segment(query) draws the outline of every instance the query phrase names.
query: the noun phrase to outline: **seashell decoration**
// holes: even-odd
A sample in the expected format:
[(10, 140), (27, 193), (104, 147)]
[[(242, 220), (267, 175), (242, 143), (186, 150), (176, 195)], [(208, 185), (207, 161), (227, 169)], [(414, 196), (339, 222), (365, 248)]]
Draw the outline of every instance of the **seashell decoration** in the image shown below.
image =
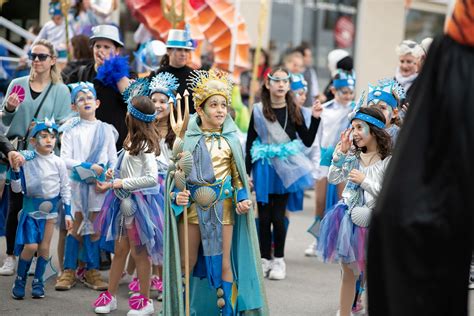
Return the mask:
[(364, 206), (365, 207), (354, 207), (354, 208), (351, 212), (351, 218), (353, 223), (358, 226), (363, 227), (367, 227), (369, 226), (371, 217), (372, 209), (369, 208)]
[(132, 216), (136, 211), (136, 206), (135, 204), (130, 197), (124, 198), (126, 199), (121, 200), (120, 207), (120, 212), (121, 212), (123, 216), (128, 217)]
[(172, 153), (173, 157), (177, 157), (179, 153), (183, 152), (184, 144), (183, 140), (182, 139), (177, 137), (174, 142), (173, 144)]
[(176, 166), (173, 161), (170, 161), (169, 165), (168, 166), (168, 171), (170, 172), (176, 170)]
[(208, 187), (200, 187), (195, 191), (193, 195), (193, 199), (196, 203), (202, 207), (208, 207), (213, 203), (214, 203), (217, 198), (217, 196), (214, 190)]
[(178, 162), (178, 166), (184, 173), (187, 177), (191, 172), (193, 164), (193, 158), (191, 153), (187, 151), (186, 151), (184, 152), (183, 152), (181, 157)]
[(177, 170), (174, 174), (175, 185), (177, 189), (181, 191), (185, 190), (186, 185), (186, 181), (184, 172), (180, 170)]

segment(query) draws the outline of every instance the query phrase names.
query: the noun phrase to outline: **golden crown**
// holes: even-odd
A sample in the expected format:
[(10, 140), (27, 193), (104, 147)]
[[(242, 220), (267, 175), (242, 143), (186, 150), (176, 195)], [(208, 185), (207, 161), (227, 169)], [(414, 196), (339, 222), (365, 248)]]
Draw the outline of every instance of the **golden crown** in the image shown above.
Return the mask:
[(228, 73), (214, 69), (210, 69), (209, 71), (203, 70), (194, 70), (188, 78), (188, 86), (192, 91), (194, 106), (196, 109), (202, 105), (208, 98), (214, 95), (220, 95), (225, 98), (229, 106), (231, 102), (232, 85), (232, 81)]

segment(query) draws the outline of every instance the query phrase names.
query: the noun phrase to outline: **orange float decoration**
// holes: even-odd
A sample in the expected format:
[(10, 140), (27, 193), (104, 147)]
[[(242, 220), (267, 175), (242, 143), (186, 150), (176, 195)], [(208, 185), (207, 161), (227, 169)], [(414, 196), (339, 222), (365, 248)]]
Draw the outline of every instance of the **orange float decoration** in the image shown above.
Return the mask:
[[(145, 25), (155, 38), (166, 42), (168, 31), (172, 28), (184, 29), (185, 23), (189, 25), (192, 39), (197, 41), (198, 47), (192, 54), (192, 63), (195, 69), (200, 67), (200, 47), (204, 39), (213, 47), (214, 61), (214, 67), (229, 71), (232, 41), (232, 30), (235, 13), (235, 8), (233, 4), (223, 0), (164, 0), (160, 1), (154, 0), (126, 0), (127, 5), (136, 19)], [(245, 22), (240, 14), (237, 14), (237, 34), (235, 40), (236, 45), (233, 75), (235, 82), (239, 82), (240, 73), (250, 68), (249, 59), (249, 52), (250, 42)]]

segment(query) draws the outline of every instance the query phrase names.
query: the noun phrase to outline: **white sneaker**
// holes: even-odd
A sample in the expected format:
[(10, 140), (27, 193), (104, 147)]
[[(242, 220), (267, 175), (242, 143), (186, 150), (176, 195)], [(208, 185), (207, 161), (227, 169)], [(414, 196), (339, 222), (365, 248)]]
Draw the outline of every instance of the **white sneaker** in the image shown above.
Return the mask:
[(316, 240), (312, 243), (311, 243), (305, 251), (305, 256), (310, 257), (315, 257), (317, 256), (316, 251), (316, 247), (317, 245)]
[(4, 266), (0, 267), (0, 275), (6, 276), (10, 276), (15, 274), (16, 264), (17, 264), (16, 259), (16, 257), (8, 256), (5, 260), (3, 265)]
[(284, 259), (285, 258), (274, 258), (271, 271), (270, 271), (269, 275), (269, 279), (274, 280), (282, 280), (286, 278), (286, 265)]
[(262, 265), (263, 274), (265, 278), (268, 277), (269, 274), (272, 268), (272, 261), (264, 258), (261, 259)]
[(31, 276), (35, 274), (37, 259), (37, 257), (33, 257), (32, 260), (29, 271), (28, 270), (28, 275)]
[[(97, 300), (96, 303), (102, 298), (102, 302), (96, 305), (95, 310), (94, 308), (95, 313), (100, 314), (107, 314), (111, 312), (112, 311), (117, 309), (117, 301), (115, 297), (110, 295), (109, 297), (105, 297), (101, 294)], [(102, 292), (105, 293), (107, 292)]]
[(153, 301), (154, 300), (148, 299), (148, 304), (142, 308), (138, 310), (136, 309), (131, 309), (127, 314), (127, 316), (133, 316), (150, 315), (154, 314), (154, 310)]
[[(336, 316), (340, 316), (340, 311), (338, 310), (336, 314)], [(354, 316), (357, 314), (353, 314), (351, 311), (350, 316)]]

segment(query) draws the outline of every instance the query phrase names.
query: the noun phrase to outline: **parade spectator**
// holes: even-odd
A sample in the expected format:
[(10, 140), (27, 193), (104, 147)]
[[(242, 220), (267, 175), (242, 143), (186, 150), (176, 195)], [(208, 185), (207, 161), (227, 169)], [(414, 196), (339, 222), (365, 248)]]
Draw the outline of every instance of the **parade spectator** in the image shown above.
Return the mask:
[(73, 72), (80, 67), (89, 64), (93, 60), (93, 56), (91, 48), (89, 44), (89, 38), (84, 35), (75, 35), (71, 40), (71, 54), (72, 60), (67, 63), (66, 67), (62, 70), (61, 75), (64, 81), (67, 81), (72, 72)]
[(419, 63), (420, 59), (424, 53), (422, 48), (419, 44), (414, 41), (408, 40), (404, 40), (397, 46), (396, 51), (399, 59), (399, 63), (396, 70), (395, 78), (402, 86), (404, 88), (407, 95), (407, 99), (406, 102), (410, 102), (409, 101), (411, 94), (410, 89), (418, 76), (418, 71)]
[(305, 70), (304, 69), (303, 75), (308, 87), (308, 94), (306, 100), (304, 104), (305, 107), (311, 107), (314, 100), (320, 93), (319, 89), (319, 85), (318, 78), (315, 67), (313, 64), (313, 57), (311, 49), (308, 43), (304, 43), (296, 49), (303, 54), (303, 58)]
[[(194, 49), (193, 42), (190, 37), (189, 30), (170, 29), (168, 34), (167, 45), (168, 50), (166, 55), (162, 57), (160, 68), (150, 74), (148, 78), (150, 79), (163, 72), (167, 72), (172, 74), (178, 79), (179, 85), (177, 91), (182, 97), (185, 90), (186, 90), (190, 93), (189, 98), (189, 110), (191, 114), (195, 112), (192, 96), (192, 92), (188, 87), (188, 79), (193, 69), (187, 65), (190, 59), (190, 52)], [(181, 105), (184, 111), (184, 101)]]
[[(2, 105), (3, 112), (2, 123), (10, 128), (6, 136), (10, 139), (14, 139), (18, 149), (26, 149), (27, 140), (30, 135), (30, 125), (34, 119), (43, 120), (46, 116), (53, 117), (59, 122), (64, 120), (73, 114), (70, 105), (70, 94), (68, 89), (62, 82), (56, 63), (57, 54), (51, 42), (44, 40), (39, 40), (33, 44), (29, 57), (32, 61), (31, 75), (14, 79), (10, 84), (4, 101)], [(18, 221), (18, 213), (22, 207), (22, 194), (12, 193), (10, 197), (10, 204), (6, 227), (6, 233), (7, 247), (6, 252), (8, 256), (0, 270), (0, 275), (11, 275), (15, 273), (16, 260), (13, 253), (14, 249), (15, 237)]]
[(248, 106), (249, 97), (253, 91), (255, 97), (254, 101), (259, 103), (260, 99), (260, 88), (265, 78), (271, 70), (270, 63), (270, 58), (267, 52), (263, 49), (261, 49), (260, 54), (260, 58), (258, 67), (257, 72), (257, 80), (254, 86), (251, 87), (252, 76), (253, 72), (253, 65), (255, 53), (255, 49), (251, 48), (250, 53), (251, 51), (249, 63), (252, 65), (249, 70), (242, 73), (240, 79), (240, 90), (242, 98), (243, 103)]

